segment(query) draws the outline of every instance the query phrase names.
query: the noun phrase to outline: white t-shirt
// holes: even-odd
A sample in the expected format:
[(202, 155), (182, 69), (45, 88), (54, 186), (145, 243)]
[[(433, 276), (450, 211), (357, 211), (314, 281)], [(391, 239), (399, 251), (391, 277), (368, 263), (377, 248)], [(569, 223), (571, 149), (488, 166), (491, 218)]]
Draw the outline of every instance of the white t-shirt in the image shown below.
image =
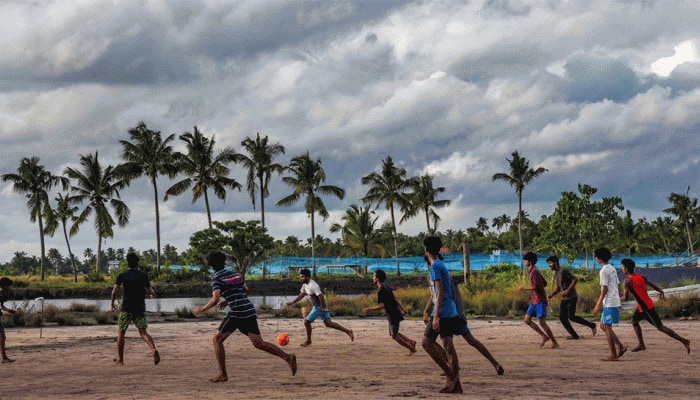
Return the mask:
[(318, 296), (322, 294), (322, 291), (319, 285), (315, 281), (310, 279), (308, 283), (303, 283), (300, 292), (305, 294), (309, 296), (312, 304), (312, 306), (321, 306), (320, 300), (319, 300)]
[(605, 264), (600, 271), (599, 275), (600, 279), (600, 286), (607, 286), (608, 290), (606, 295), (603, 300), (603, 307), (621, 307), (621, 302), (619, 292), (619, 281), (617, 272), (611, 264)]

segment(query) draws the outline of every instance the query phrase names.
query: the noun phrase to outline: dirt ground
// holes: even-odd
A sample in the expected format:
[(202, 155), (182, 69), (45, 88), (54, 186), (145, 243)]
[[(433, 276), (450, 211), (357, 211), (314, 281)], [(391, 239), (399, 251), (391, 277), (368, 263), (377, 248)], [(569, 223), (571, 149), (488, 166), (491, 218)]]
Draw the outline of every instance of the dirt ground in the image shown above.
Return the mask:
[[(464, 395), (438, 394), (445, 381), (438, 368), (422, 349), (409, 358), (406, 350), (390, 339), (386, 319), (378, 317), (370, 319), (332, 319), (354, 331), (355, 339), (352, 343), (345, 334), (314, 322), (313, 345), (307, 348), (298, 347), (305, 337), (301, 319), (259, 319), (262, 337), (272, 342), (281, 331), (291, 335), (291, 343), (283, 348), (298, 355), (298, 374), (292, 377), (285, 361), (253, 348), (248, 339), (236, 332), (226, 342), (229, 381), (215, 384), (208, 381), (216, 372), (211, 339), (219, 321), (203, 320), (192, 322), (151, 324), (148, 329), (160, 351), (161, 363), (154, 367), (151, 353), (132, 326), (127, 333), (124, 367), (116, 367), (112, 361), (116, 354), (116, 326), (44, 327), (41, 339), (39, 328), (13, 328), (7, 330), (8, 354), (17, 362), (0, 365), (1, 399), (221, 399), (225, 398), (296, 399), (310, 398), (327, 399), (447, 398), (458, 397), (481, 399), (521, 398), (676, 399), (700, 398), (700, 321), (665, 321), (668, 326), (691, 341), (692, 354), (687, 354), (682, 344), (643, 324), (647, 351), (635, 353), (627, 352), (619, 362), (602, 362), (608, 354), (604, 334), (600, 332), (592, 338), (589, 328), (577, 327), (582, 340), (563, 340), (566, 333), (558, 321), (549, 322), (562, 346), (557, 349), (541, 349), (539, 337), (520, 321), (473, 319), (468, 323), (474, 335), (486, 345), (505, 369), (504, 376), (498, 376), (490, 363), (460, 338), (457, 342)], [(630, 323), (625, 321), (615, 328), (622, 342), (631, 349), (637, 343)], [(411, 320), (402, 322), (401, 332), (418, 341), (424, 328), (422, 321)]]

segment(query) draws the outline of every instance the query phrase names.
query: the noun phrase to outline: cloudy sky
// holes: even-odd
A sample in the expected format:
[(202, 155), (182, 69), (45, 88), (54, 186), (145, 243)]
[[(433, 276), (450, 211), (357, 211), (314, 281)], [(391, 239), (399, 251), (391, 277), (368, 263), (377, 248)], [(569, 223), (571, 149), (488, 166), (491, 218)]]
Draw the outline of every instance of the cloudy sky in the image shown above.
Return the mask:
[[(517, 214), (517, 198), (512, 187), (490, 179), (495, 172), (509, 172), (507, 160), (515, 149), (535, 166), (549, 169), (524, 190), (524, 210), (533, 218), (552, 213), (562, 191), (576, 191), (580, 182), (600, 189), (596, 197), (619, 196), (635, 218), (662, 216), (672, 192), (700, 197), (700, 3), (694, 0), (540, 1), (510, 0), (437, 1), (165, 1), (6, 1), (0, 2), (0, 173), (15, 172), (22, 157), (38, 156), (45, 167), (56, 175), (78, 162), (79, 156), (97, 152), (103, 165), (120, 163), (119, 140), (128, 139), (127, 130), (143, 120), (152, 130), (178, 135), (197, 127), (219, 144), (240, 150), (240, 141), (259, 132), (287, 147), (281, 163), (308, 151), (313, 158), (320, 158), (329, 184), (346, 188), (346, 199), (324, 198), (332, 216), (325, 223), (317, 219), (317, 233), (335, 238), (327, 228), (367, 191), (360, 178), (378, 168), (389, 155), (412, 176), (430, 173), (452, 204), (441, 212), (440, 230), (473, 227), (478, 218)], [(38, 226), (30, 222), (24, 199), (6, 183), (0, 183), (0, 262), (9, 261), (17, 250), (39, 255)], [(152, 191), (146, 179), (139, 179), (121, 194), (131, 209), (131, 223), (104, 242), (104, 247), (156, 248)], [(203, 201), (192, 204), (189, 193), (161, 203), (162, 241), (185, 251), (191, 232), (207, 227)], [(273, 207), (290, 189), (275, 176), (267, 203), (266, 224), (275, 238), (310, 236), (310, 222), (300, 207)], [(229, 193), (227, 201), (212, 200), (215, 220), (258, 219), (246, 191)], [(90, 222), (71, 240), (75, 253), (97, 248), (97, 237)], [(399, 231), (413, 235), (426, 230), (422, 216), (401, 225)], [(47, 248), (54, 247), (67, 254), (62, 236), (47, 239)], [(232, 175), (244, 183), (244, 170), (234, 166)], [(161, 192), (175, 181), (159, 180)]]

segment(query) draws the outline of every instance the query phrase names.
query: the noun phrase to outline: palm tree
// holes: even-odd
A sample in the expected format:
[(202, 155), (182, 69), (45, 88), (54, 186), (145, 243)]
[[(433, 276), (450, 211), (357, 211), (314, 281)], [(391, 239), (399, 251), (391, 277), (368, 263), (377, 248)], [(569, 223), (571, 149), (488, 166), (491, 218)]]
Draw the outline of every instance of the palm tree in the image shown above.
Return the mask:
[(126, 178), (131, 179), (144, 175), (150, 179), (154, 194), (155, 218), (157, 247), (156, 260), (157, 271), (160, 272), (161, 260), (161, 248), (159, 202), (157, 179), (158, 175), (166, 175), (173, 179), (176, 175), (175, 160), (173, 149), (170, 143), (176, 138), (174, 134), (168, 135), (164, 140), (161, 136), (161, 132), (148, 129), (145, 123), (141, 122), (137, 127), (128, 130), (131, 141), (119, 140), (122, 147), (122, 158), (126, 161), (123, 165), (124, 170), (128, 172)]
[[(96, 255), (96, 272), (99, 273), (102, 238), (112, 238), (114, 234), (113, 228), (115, 224), (124, 227), (129, 221), (130, 210), (120, 197), (120, 190), (128, 186), (128, 179), (122, 178), (125, 174), (119, 165), (114, 168), (111, 164), (104, 169), (98, 160), (98, 152), (86, 156), (81, 154), (80, 160), (81, 170), (69, 167), (63, 173), (74, 181), (70, 192), (75, 198), (76, 203), (82, 204), (87, 201), (87, 205), (80, 213), (70, 231), (71, 236), (77, 232), (79, 227), (95, 212), (94, 224), (98, 237), (98, 245)], [(116, 217), (116, 223), (110, 213), (108, 206), (112, 208)]]
[(45, 251), (44, 230), (43, 221), (51, 212), (51, 208), (48, 196), (48, 192), (55, 186), (61, 184), (65, 190), (69, 181), (64, 177), (56, 176), (52, 174), (39, 164), (40, 159), (37, 157), (26, 158), (25, 156), (21, 161), (16, 173), (3, 174), (1, 179), (5, 182), (12, 182), (14, 193), (25, 194), (27, 200), (26, 204), (30, 213), (30, 221), (33, 223), (38, 221), (40, 236), (41, 259), (40, 263), (41, 279), (43, 282), (45, 275), (46, 258)]
[(231, 147), (226, 147), (215, 156), (214, 152), (215, 138), (206, 138), (195, 125), (193, 133), (186, 133), (178, 137), (186, 143), (187, 154), (176, 154), (176, 165), (178, 170), (188, 176), (171, 186), (166, 192), (165, 201), (170, 196), (177, 196), (192, 187), (192, 203), (195, 203), (203, 195), (207, 214), (209, 230), (213, 228), (209, 202), (208, 189), (212, 189), (217, 197), (224, 201), (226, 197), (226, 189), (236, 189), (241, 190), (241, 186), (235, 179), (227, 177), (230, 171), (227, 165), (235, 160), (235, 152)]
[[(68, 231), (66, 225), (69, 220), (75, 223), (77, 217), (74, 215), (78, 212), (79, 208), (73, 205), (77, 202), (76, 197), (68, 195), (64, 196), (62, 193), (58, 193), (55, 199), (56, 201), (56, 208), (52, 210), (47, 221), (47, 225), (44, 232), (52, 236), (53, 236), (60, 222), (62, 227), (67, 247), (74, 276), (74, 282), (77, 282), (77, 269), (75, 265), (75, 258), (73, 255), (70, 245)], [(75, 231), (70, 236), (70, 237), (74, 236), (78, 228), (76, 225)]]
[(689, 198), (689, 194), (690, 186), (689, 186), (685, 195), (673, 193), (669, 196), (668, 200), (672, 203), (672, 207), (662, 210), (666, 213), (674, 215), (678, 218), (677, 221), (684, 225), (687, 236), (687, 247), (691, 256), (695, 254), (692, 237), (692, 231), (691, 227), (698, 218), (700, 218), (700, 209), (697, 205), (698, 200)]
[(363, 177), (361, 181), (363, 185), (371, 185), (366, 195), (360, 200), (364, 203), (370, 205), (376, 203), (375, 208), (382, 204), (390, 211), (397, 276), (400, 276), (400, 271), (398, 259), (398, 237), (395, 220), (394, 205), (397, 204), (403, 212), (408, 211), (410, 207), (410, 197), (407, 192), (412, 186), (414, 179), (405, 179), (406, 173), (406, 169), (397, 167), (389, 155), (382, 163), (382, 169), (381, 173), (373, 172)]
[(511, 222), (511, 218), (508, 215), (504, 214), (503, 215), (493, 218), (492, 223), (492, 227), (496, 228), (500, 235), (501, 230), (505, 227), (506, 231), (508, 226)]
[(488, 221), (485, 217), (481, 217), (476, 221), (476, 226), (477, 230), (483, 234), (485, 234), (489, 232), (489, 228)]
[[(548, 170), (540, 166), (536, 169), (529, 167), (529, 161), (524, 157), (521, 158), (517, 150), (512, 153), (512, 159), (505, 159), (509, 162), (510, 170), (510, 175), (506, 173), (497, 173), (492, 176), (493, 181), (501, 180), (505, 181), (515, 188), (516, 193), (518, 197), (518, 229), (520, 253), (522, 257), (523, 251), (522, 228), (522, 193), (526, 185)], [(522, 259), (521, 261), (521, 269), (522, 267)]]
[(340, 219), (346, 222), (343, 224), (335, 223), (330, 226), (330, 232), (336, 232), (341, 231), (343, 240), (346, 246), (353, 250), (360, 250), (363, 256), (367, 258), (369, 254), (370, 241), (373, 237), (374, 229), (378, 217), (374, 216), (374, 212), (370, 211), (370, 206), (366, 206), (361, 208), (357, 205), (353, 204), (347, 209), (345, 215)]
[[(435, 233), (440, 218), (435, 209), (449, 206), (451, 200), (436, 200), (437, 196), (447, 190), (443, 187), (433, 188), (433, 177), (429, 175), (424, 175), (412, 181), (412, 191), (409, 196), (410, 200), (410, 207), (399, 222), (401, 223), (418, 214), (419, 211), (424, 211), (427, 225), (427, 231), (430, 235)], [(430, 222), (431, 218), (433, 221), (433, 228), (431, 228)]]
[(280, 173), (285, 169), (281, 164), (273, 163), (273, 159), (277, 156), (285, 153), (285, 147), (277, 142), (273, 143), (268, 143), (268, 135), (261, 139), (258, 132), (255, 140), (248, 137), (241, 142), (242, 147), (248, 152), (249, 156), (240, 153), (236, 155), (235, 162), (242, 164), (247, 170), (246, 188), (250, 195), (253, 207), (255, 210), (256, 202), (256, 196), (259, 192), (261, 211), (261, 225), (264, 230), (265, 227), (265, 210), (264, 199), (269, 196), (268, 185), (273, 173)]
[(305, 212), (310, 215), (311, 223), (311, 242), (313, 275), (316, 276), (315, 252), (315, 229), (314, 216), (317, 211), (322, 216), (324, 221), (328, 218), (329, 214), (323, 201), (318, 194), (331, 195), (343, 200), (345, 192), (342, 188), (330, 185), (323, 185), (326, 179), (326, 174), (322, 167), (320, 157), (315, 161), (311, 159), (308, 152), (304, 155), (298, 156), (291, 159), (290, 165), (285, 169), (291, 173), (291, 176), (283, 176), (282, 181), (294, 189), (293, 193), (283, 198), (277, 202), (277, 206), (290, 206), (296, 203), (302, 196), (306, 196), (305, 203)]

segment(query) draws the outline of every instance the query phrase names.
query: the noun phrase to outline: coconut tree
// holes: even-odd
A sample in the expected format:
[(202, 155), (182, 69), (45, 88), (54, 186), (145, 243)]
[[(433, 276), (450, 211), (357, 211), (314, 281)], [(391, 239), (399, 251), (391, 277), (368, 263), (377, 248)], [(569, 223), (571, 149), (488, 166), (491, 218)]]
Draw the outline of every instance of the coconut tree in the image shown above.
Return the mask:
[(195, 125), (193, 133), (188, 132), (178, 137), (186, 143), (187, 154), (177, 153), (176, 158), (176, 166), (178, 171), (188, 176), (167, 189), (165, 197), (166, 202), (169, 196), (179, 196), (192, 186), (192, 203), (196, 202), (200, 197), (204, 197), (209, 229), (213, 229), (208, 192), (210, 188), (219, 199), (225, 200), (227, 188), (241, 190), (241, 186), (235, 179), (227, 177), (230, 171), (227, 165), (235, 161), (235, 151), (230, 147), (226, 147), (218, 153), (214, 153), (215, 138), (206, 138)]
[(314, 278), (316, 275), (315, 252), (315, 229), (314, 216), (317, 212), (322, 217), (324, 221), (328, 218), (329, 214), (324, 203), (319, 194), (334, 196), (342, 200), (346, 192), (342, 188), (330, 185), (324, 185), (326, 178), (325, 172), (321, 165), (321, 159), (312, 160), (307, 150), (306, 154), (292, 158), (289, 165), (286, 169), (291, 175), (282, 177), (283, 182), (293, 188), (293, 192), (277, 202), (277, 206), (291, 206), (301, 199), (303, 195), (305, 198), (305, 212), (310, 215), (311, 223), (311, 237), (312, 263)]
[[(98, 239), (97, 251), (95, 255), (96, 265), (96, 272), (99, 273), (100, 259), (103, 238), (112, 238), (114, 234), (113, 226), (118, 224), (122, 228), (129, 222), (130, 211), (127, 205), (120, 199), (120, 191), (128, 185), (128, 179), (123, 178), (124, 174), (119, 165), (115, 167), (109, 165), (103, 168), (99, 161), (97, 150), (94, 154), (80, 155), (80, 169), (69, 167), (65, 169), (64, 174), (72, 180), (71, 195), (75, 197), (75, 201), (80, 204), (87, 203), (85, 207), (78, 216), (70, 231), (71, 235), (77, 233), (78, 227), (88, 220), (94, 212), (94, 224)], [(110, 212), (110, 207), (114, 213), (116, 221)]]
[(30, 214), (30, 220), (32, 223), (37, 222), (39, 227), (41, 256), (40, 266), (41, 280), (43, 281), (45, 277), (46, 260), (44, 235), (45, 231), (43, 223), (45, 218), (51, 213), (51, 208), (49, 200), (48, 193), (52, 188), (60, 184), (65, 190), (68, 184), (68, 180), (64, 177), (54, 175), (39, 164), (40, 159), (36, 157), (25, 158), (21, 160), (16, 173), (3, 174), (1, 179), (5, 182), (11, 182), (15, 193), (24, 194), (27, 200), (26, 204)]
[(273, 162), (274, 158), (281, 154), (285, 154), (285, 147), (277, 142), (269, 143), (268, 135), (262, 138), (258, 132), (255, 139), (248, 137), (241, 142), (242, 147), (247, 151), (248, 155), (238, 153), (235, 157), (235, 162), (243, 165), (247, 170), (246, 188), (251, 198), (253, 209), (256, 207), (256, 198), (259, 193), (260, 200), (261, 220), (261, 227), (265, 229), (265, 208), (264, 199), (269, 197), (268, 185), (273, 173), (280, 173), (284, 170), (284, 166)]
[(128, 130), (131, 141), (119, 140), (122, 147), (122, 158), (125, 162), (123, 166), (129, 180), (142, 176), (148, 177), (152, 186), (154, 195), (155, 223), (157, 248), (156, 259), (157, 271), (160, 272), (161, 260), (161, 247), (159, 201), (157, 179), (159, 175), (166, 175), (173, 179), (177, 173), (173, 148), (171, 144), (175, 137), (174, 133), (162, 139), (161, 132), (148, 129), (146, 123), (142, 122), (137, 126)]
[[(510, 186), (515, 188), (516, 193), (518, 197), (518, 229), (520, 253), (522, 255), (523, 251), (522, 228), (522, 194), (525, 186), (548, 170), (542, 167), (534, 168), (529, 167), (529, 162), (526, 158), (519, 155), (518, 151), (513, 151), (511, 159), (506, 159), (510, 167), (510, 174), (506, 173), (497, 173), (492, 176), (493, 181), (501, 180), (507, 182)], [(522, 259), (521, 261), (521, 269), (522, 267)]]
[(366, 259), (369, 255), (369, 248), (374, 235), (375, 226), (378, 219), (371, 210), (369, 206), (360, 207), (356, 204), (352, 204), (341, 218), (344, 222), (343, 224), (335, 223), (331, 225), (330, 229), (331, 233), (341, 231), (344, 244), (354, 251), (359, 250)]
[(387, 156), (382, 162), (382, 168), (380, 173), (373, 172), (363, 177), (361, 181), (363, 185), (369, 185), (370, 188), (366, 194), (361, 200), (363, 203), (371, 205), (376, 203), (375, 210), (379, 205), (383, 204), (390, 213), (392, 233), (393, 237), (397, 276), (400, 276), (400, 271), (398, 259), (398, 236), (396, 227), (395, 212), (394, 206), (398, 205), (402, 211), (407, 212), (411, 206), (410, 197), (408, 192), (411, 188), (413, 183), (413, 179), (406, 179), (406, 170), (395, 165), (391, 157)]
[[(425, 175), (411, 181), (412, 185), (412, 191), (409, 196), (410, 204), (406, 212), (400, 220), (401, 223), (416, 215), (422, 210), (425, 214), (428, 234), (434, 234), (437, 229), (438, 222), (440, 221), (440, 216), (437, 214), (436, 209), (445, 207), (450, 204), (450, 200), (437, 200), (438, 195), (446, 191), (445, 187), (439, 187), (435, 188), (433, 185), (433, 177), (429, 175)], [(433, 220), (433, 226), (431, 229), (430, 221)]]
[[(61, 224), (68, 251), (75, 282), (77, 282), (77, 269), (75, 263), (75, 258), (71, 249), (67, 227), (67, 223), (69, 220), (75, 224), (77, 218), (75, 214), (79, 211), (79, 207), (75, 206), (77, 199), (73, 196), (68, 195), (64, 196), (62, 193), (58, 193), (55, 199), (56, 203), (56, 208), (52, 209), (47, 220), (47, 225), (44, 232), (52, 236), (53, 236), (60, 223)], [(74, 232), (69, 236), (72, 237), (77, 233), (78, 227), (76, 226)]]
[(672, 193), (667, 199), (672, 203), (672, 207), (663, 210), (665, 213), (673, 215), (677, 217), (677, 222), (685, 227), (687, 238), (687, 247), (690, 255), (695, 255), (692, 237), (692, 227), (700, 216), (700, 209), (697, 205), (698, 199), (691, 199), (689, 195), (690, 186), (689, 186), (685, 195), (676, 193)]

